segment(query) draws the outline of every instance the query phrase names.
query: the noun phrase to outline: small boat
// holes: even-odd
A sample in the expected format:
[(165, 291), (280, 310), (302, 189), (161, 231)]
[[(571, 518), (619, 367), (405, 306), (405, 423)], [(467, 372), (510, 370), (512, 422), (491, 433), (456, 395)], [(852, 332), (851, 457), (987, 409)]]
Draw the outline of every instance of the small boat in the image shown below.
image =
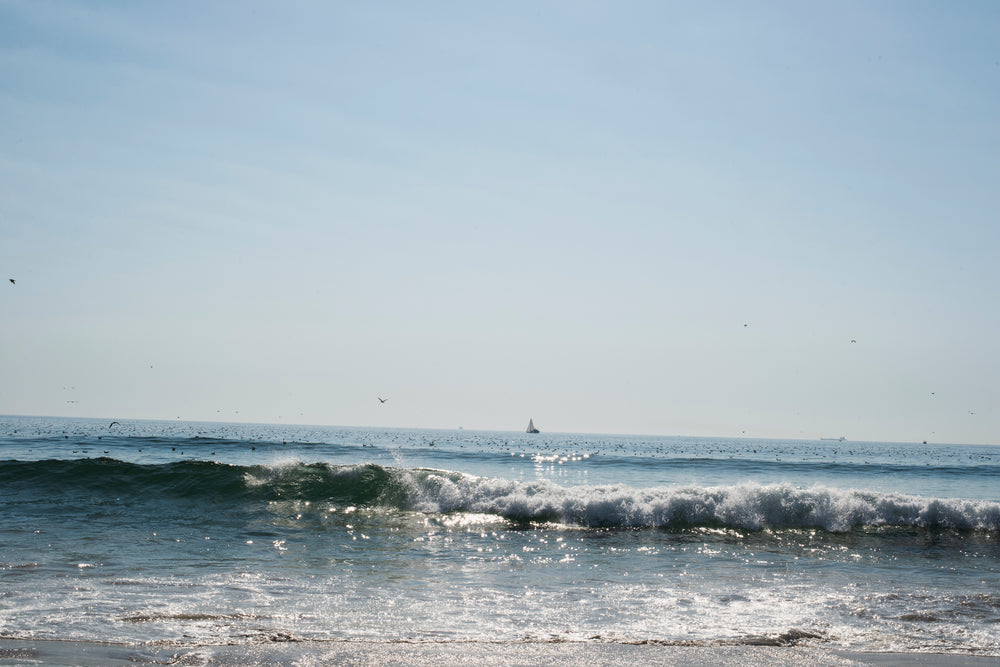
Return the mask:
[(540, 432), (534, 425), (533, 423), (533, 419), (529, 418), (529, 423), (526, 432), (536, 434)]

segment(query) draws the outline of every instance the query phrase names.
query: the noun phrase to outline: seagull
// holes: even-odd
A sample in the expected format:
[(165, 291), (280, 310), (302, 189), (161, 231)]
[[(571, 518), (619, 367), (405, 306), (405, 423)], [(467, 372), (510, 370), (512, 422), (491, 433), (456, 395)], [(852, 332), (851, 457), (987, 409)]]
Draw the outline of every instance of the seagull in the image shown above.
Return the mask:
[(117, 421), (113, 421), (109, 426), (108, 428), (110, 429), (115, 426), (118, 425), (120, 426), (120, 423)]
[(12, 284), (16, 284), (16, 283), (15, 279), (11, 278), (9, 278), (10, 283)]
[(850, 343), (857, 343), (856, 339), (851, 339)]
[(380, 397), (378, 397), (378, 399), (380, 402), (380, 403), (384, 404), (389, 399), (384, 399)]

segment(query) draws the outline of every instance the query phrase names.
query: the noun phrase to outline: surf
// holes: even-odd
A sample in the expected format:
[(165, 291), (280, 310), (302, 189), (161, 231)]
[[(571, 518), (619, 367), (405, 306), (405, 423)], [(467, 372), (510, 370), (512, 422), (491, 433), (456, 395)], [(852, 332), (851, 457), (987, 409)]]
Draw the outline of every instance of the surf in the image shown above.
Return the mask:
[(752, 530), (783, 529), (818, 529), (833, 533), (870, 528), (895, 527), (990, 532), (1000, 531), (1000, 503), (983, 500), (929, 497), (821, 486), (800, 487), (790, 483), (762, 484), (751, 482), (721, 486), (685, 485), (635, 489), (629, 485), (563, 486), (547, 480), (519, 481), (437, 469), (389, 467), (371, 463), (342, 465), (286, 461), (265, 465), (241, 465), (203, 461), (140, 464), (101, 458), (93, 459), (0, 462), (0, 482), (9, 498), (72, 499), (85, 502), (111, 497), (120, 501), (193, 501), (206, 505), (259, 505), (283, 500), (437, 515), (468, 513), (494, 516), (519, 525), (554, 524), (586, 528), (684, 529), (694, 527), (714, 527)]

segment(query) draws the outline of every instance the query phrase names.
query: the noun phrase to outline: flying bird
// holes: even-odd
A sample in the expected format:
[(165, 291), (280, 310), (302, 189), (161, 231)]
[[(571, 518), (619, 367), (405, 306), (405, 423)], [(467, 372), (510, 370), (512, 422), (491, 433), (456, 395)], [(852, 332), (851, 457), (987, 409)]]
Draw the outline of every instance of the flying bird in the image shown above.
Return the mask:
[(16, 283), (15, 279), (11, 278), (9, 278), (10, 283), (12, 284), (16, 284)]
[(113, 421), (109, 426), (108, 428), (110, 429), (115, 426), (118, 425), (120, 426), (120, 423), (117, 421)]
[(378, 397), (378, 399), (380, 402), (380, 403), (384, 404), (389, 399), (384, 399), (380, 397)]

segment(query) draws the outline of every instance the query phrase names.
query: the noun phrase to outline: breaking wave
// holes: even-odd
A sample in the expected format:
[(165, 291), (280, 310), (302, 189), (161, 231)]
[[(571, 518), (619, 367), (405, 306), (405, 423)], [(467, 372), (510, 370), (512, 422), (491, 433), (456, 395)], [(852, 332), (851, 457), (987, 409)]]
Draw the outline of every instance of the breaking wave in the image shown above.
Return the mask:
[(791, 484), (740, 484), (731, 486), (636, 488), (623, 485), (563, 487), (547, 481), (527, 482), (476, 476), (441, 470), (393, 468), (372, 464), (354, 465), (290, 462), (273, 465), (242, 466), (196, 461), (143, 465), (102, 458), (66, 461), (0, 461), (0, 483), (8, 498), (30, 501), (32, 497), (90, 499), (106, 497), (168, 500), (174, 498), (227, 505), (288, 500), (337, 503), (432, 514), (470, 513), (489, 514), (517, 523), (555, 523), (585, 527), (681, 529), (698, 526), (714, 526), (754, 530), (799, 528), (841, 532), (870, 527), (900, 527), (1000, 532), (1000, 503), (990, 501), (934, 498), (817, 486), (801, 488)]

